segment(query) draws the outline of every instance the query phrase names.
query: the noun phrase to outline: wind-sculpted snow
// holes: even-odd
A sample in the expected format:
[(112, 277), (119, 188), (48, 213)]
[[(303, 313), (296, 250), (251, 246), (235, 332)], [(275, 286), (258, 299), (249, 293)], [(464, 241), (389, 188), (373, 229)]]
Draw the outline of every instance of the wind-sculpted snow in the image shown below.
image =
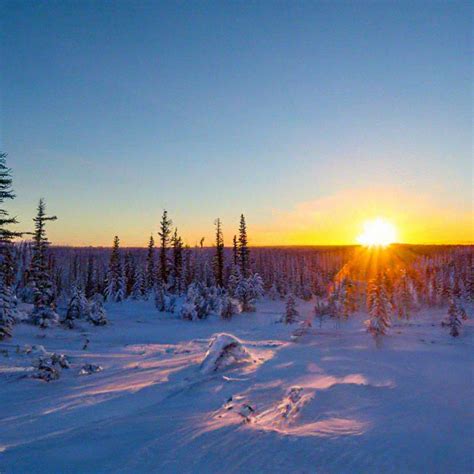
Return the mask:
[[(285, 472), (406, 472), (463, 473), (472, 472), (473, 458), (471, 442), (474, 432), (468, 413), (472, 410), (472, 324), (467, 320), (462, 334), (453, 340), (438, 323), (444, 312), (424, 314), (412, 322), (395, 324), (379, 349), (362, 327), (363, 314), (336, 327), (330, 321), (315, 325), (301, 337), (293, 339), (294, 325), (276, 324), (284, 308), (284, 301), (257, 303), (257, 313), (239, 315), (230, 320), (181, 321), (165, 314), (158, 317), (152, 302), (130, 302), (106, 305), (110, 324), (69, 330), (59, 327), (44, 331), (36, 326), (17, 324), (13, 339), (0, 345), (0, 469), (1, 473), (118, 472), (132, 473)], [(43, 353), (66, 354), (71, 368), (62, 372), (60, 378), (46, 383), (29, 377), (35, 360)], [(89, 363), (104, 370), (80, 377), (80, 369)], [(299, 302), (299, 313), (305, 317), (312, 311), (312, 305)], [(213, 369), (200, 370), (205, 359)]]
[(252, 387), (247, 392), (234, 395), (228, 399), (218, 411), (213, 414), (212, 420), (206, 427), (216, 429), (223, 426), (237, 425), (244, 423), (253, 429), (276, 432), (287, 435), (300, 436), (335, 437), (346, 435), (361, 435), (369, 426), (369, 422), (362, 420), (333, 416), (334, 406), (323, 407), (319, 402), (321, 391), (330, 390), (337, 386), (344, 397), (346, 406), (353, 408), (355, 391), (353, 387), (362, 386), (375, 388), (379, 386), (389, 388), (387, 384), (375, 385), (369, 384), (365, 378), (359, 374), (354, 374), (344, 377), (319, 376), (305, 379), (304, 385), (291, 386), (287, 389), (286, 393), (282, 398), (274, 399), (276, 386), (271, 384)]

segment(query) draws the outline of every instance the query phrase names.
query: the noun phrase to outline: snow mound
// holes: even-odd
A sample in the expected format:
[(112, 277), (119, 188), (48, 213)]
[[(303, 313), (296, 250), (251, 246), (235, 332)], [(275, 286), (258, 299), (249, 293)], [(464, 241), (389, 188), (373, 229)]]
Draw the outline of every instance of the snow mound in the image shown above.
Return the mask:
[(240, 340), (234, 336), (229, 334), (222, 333), (216, 334), (212, 337), (206, 354), (201, 364), (201, 372), (206, 373), (210, 373), (227, 368), (231, 365), (253, 361), (252, 354), (248, 351)]

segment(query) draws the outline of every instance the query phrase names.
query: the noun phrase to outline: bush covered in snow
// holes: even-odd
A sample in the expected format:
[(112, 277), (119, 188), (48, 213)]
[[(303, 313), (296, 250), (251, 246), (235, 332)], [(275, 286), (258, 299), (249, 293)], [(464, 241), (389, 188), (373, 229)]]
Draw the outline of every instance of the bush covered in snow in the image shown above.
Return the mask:
[(201, 372), (205, 373), (209, 373), (224, 369), (229, 366), (235, 364), (251, 361), (252, 357), (251, 353), (246, 349), (241, 341), (233, 335), (222, 333), (212, 336), (209, 347), (201, 364)]
[(34, 364), (35, 370), (31, 376), (34, 378), (40, 379), (48, 382), (59, 379), (61, 373), (61, 369), (68, 369), (70, 366), (69, 362), (67, 358), (64, 354), (51, 353), (51, 354), (46, 353), (46, 354), (38, 359)]

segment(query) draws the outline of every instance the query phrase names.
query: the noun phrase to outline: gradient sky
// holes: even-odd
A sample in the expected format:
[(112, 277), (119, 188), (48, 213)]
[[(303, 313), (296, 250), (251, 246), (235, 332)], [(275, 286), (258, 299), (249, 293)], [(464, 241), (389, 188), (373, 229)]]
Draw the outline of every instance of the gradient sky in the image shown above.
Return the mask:
[(52, 242), (79, 245), (109, 245), (117, 233), (125, 245), (145, 245), (151, 231), (156, 231), (162, 208), (166, 208), (188, 243), (192, 245), (204, 234), (211, 243), (214, 217), (222, 217), (227, 245), (238, 224), (240, 212), (246, 213), (252, 244), (291, 244), (354, 243), (365, 219), (384, 215), (397, 226), (400, 242), (461, 242), (474, 241), (472, 183), (472, 8), (469, 2), (242, 2), (63, 2), (35, 1), (1, 2), (1, 150), (8, 152), (18, 198), (8, 207), (21, 221), (21, 229), (29, 229), (38, 198), (45, 197), (49, 210), (60, 218), (48, 228)]

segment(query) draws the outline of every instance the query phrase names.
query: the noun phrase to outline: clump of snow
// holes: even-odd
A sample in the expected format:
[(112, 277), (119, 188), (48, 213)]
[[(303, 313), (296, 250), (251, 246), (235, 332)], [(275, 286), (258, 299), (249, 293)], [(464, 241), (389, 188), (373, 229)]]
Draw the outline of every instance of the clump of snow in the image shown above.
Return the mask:
[(311, 320), (307, 319), (305, 320), (300, 322), (299, 327), (292, 333), (291, 338), (292, 341), (296, 341), (303, 337), (312, 333), (312, 324)]
[[(43, 380), (48, 382), (59, 379), (61, 373), (61, 369), (68, 368), (70, 367), (69, 362), (67, 358), (64, 354), (60, 354), (54, 353), (50, 354), (46, 353), (47, 355), (38, 359), (34, 364), (35, 370), (30, 377)], [(38, 346), (42, 348), (44, 352), (44, 346)]]
[(57, 365), (62, 368), (70, 368), (70, 364), (68, 359), (67, 358), (64, 354), (53, 353), (50, 357), (51, 361), (54, 365)]
[(84, 364), (79, 372), (79, 375), (89, 375), (95, 373), (100, 372), (104, 369), (99, 365), (91, 364)]
[(288, 389), (286, 396), (278, 403), (273, 404), (267, 409), (263, 411), (253, 420), (258, 424), (260, 428), (279, 431), (285, 431), (295, 425), (298, 416), (304, 405), (305, 405), (312, 399), (314, 395), (313, 391), (309, 391), (300, 386), (293, 386)]
[(46, 359), (39, 359), (36, 364), (36, 370), (32, 373), (31, 377), (34, 378), (40, 379), (44, 381), (48, 382), (59, 379), (60, 375), (60, 369), (53, 364), (50, 359), (44, 358)]
[(208, 350), (201, 364), (201, 372), (205, 373), (209, 373), (224, 369), (229, 366), (235, 364), (251, 361), (252, 357), (251, 353), (247, 350), (241, 341), (233, 335), (222, 333), (213, 336), (211, 339)]
[(278, 407), (279, 416), (285, 420), (290, 420), (294, 418), (300, 410), (302, 406), (310, 397), (303, 397), (303, 388), (298, 386), (294, 386), (296, 387), (291, 387), (286, 397)]
[(16, 352), (20, 354), (31, 354), (41, 356), (45, 356), (49, 355), (49, 354), (45, 349), (43, 345), (34, 345), (24, 344), (23, 346), (19, 346), (19, 344), (16, 348)]

